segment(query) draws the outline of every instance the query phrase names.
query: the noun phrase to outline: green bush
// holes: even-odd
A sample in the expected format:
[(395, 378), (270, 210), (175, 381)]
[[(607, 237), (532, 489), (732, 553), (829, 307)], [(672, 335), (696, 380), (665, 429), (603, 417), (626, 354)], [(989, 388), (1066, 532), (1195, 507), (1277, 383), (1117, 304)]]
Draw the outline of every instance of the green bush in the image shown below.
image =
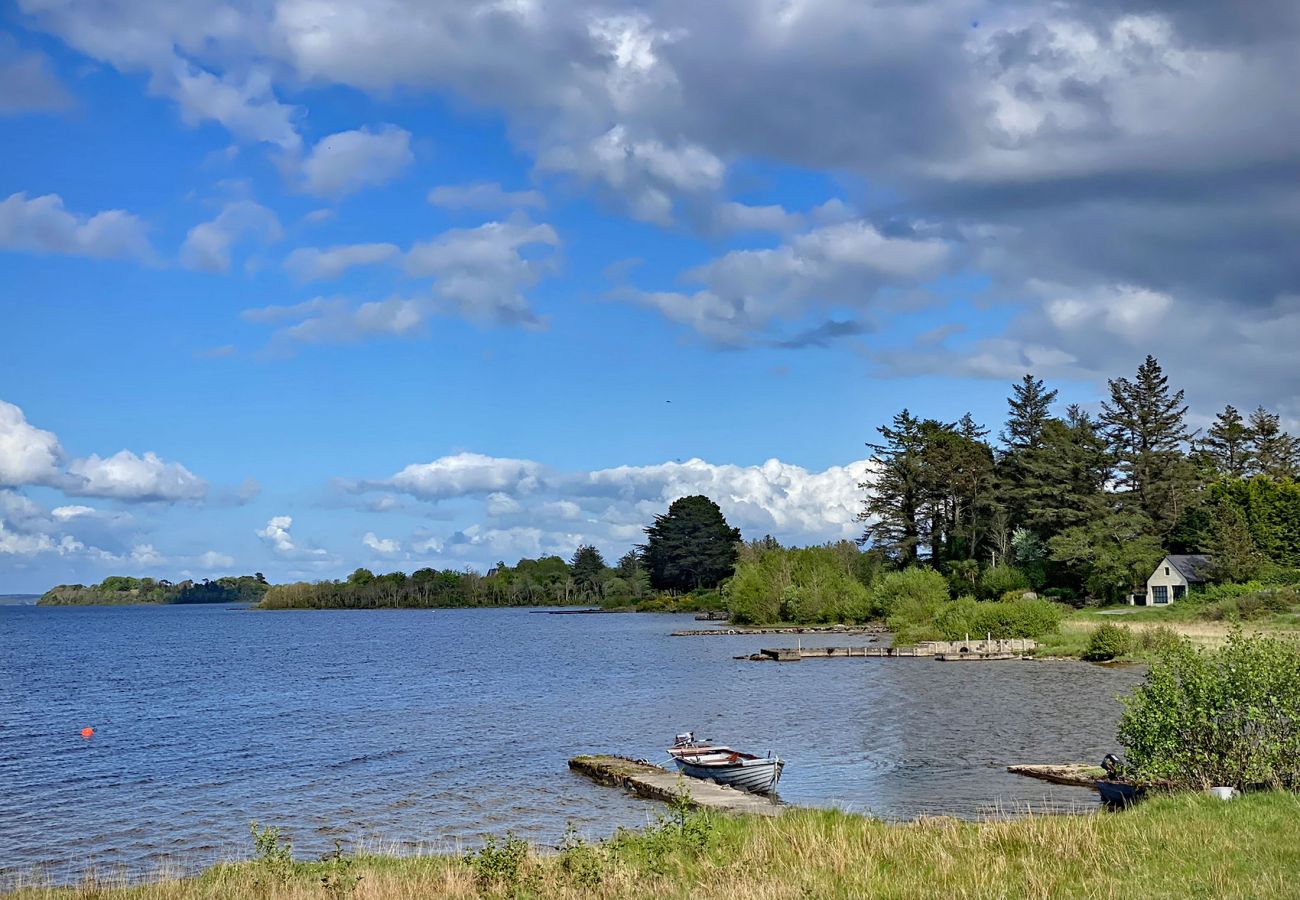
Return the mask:
[(906, 607), (932, 608), (937, 604), (948, 601), (950, 596), (947, 582), (942, 575), (933, 569), (915, 567), (889, 573), (879, 580), (872, 590), (870, 600), (873, 612), (884, 617), (890, 616)]
[(1090, 638), (1083, 658), (1090, 661), (1107, 661), (1126, 655), (1132, 651), (1134, 644), (1133, 635), (1129, 628), (1107, 622), (1095, 629)]
[(979, 596), (984, 599), (992, 599), (1000, 597), (1010, 592), (1022, 593), (1030, 589), (1030, 583), (1028, 578), (1021, 570), (1009, 565), (997, 565), (986, 570), (980, 575), (978, 587)]
[(898, 644), (907, 644), (925, 640), (960, 640), (968, 635), (973, 638), (1038, 638), (1056, 632), (1064, 615), (1064, 609), (1058, 605), (1041, 599), (1006, 601), (977, 601), (969, 596), (957, 600), (928, 602), (909, 600), (900, 605), (887, 622)]
[(835, 545), (804, 548), (771, 548), (742, 556), (731, 579), (726, 583), (724, 593), (731, 620), (738, 624), (765, 624), (780, 621), (809, 623), (852, 622), (867, 620), (873, 616), (871, 594), (858, 578), (854, 559), (846, 558)]
[(515, 893), (521, 885), (523, 869), (529, 857), (530, 847), (527, 841), (508, 832), (499, 845), (495, 836), (488, 836), (480, 849), (468, 853), (466, 858), (474, 874), (475, 881), (481, 889), (505, 888), (508, 893)]
[(1127, 774), (1138, 780), (1197, 790), (1221, 784), (1241, 788), (1256, 785), (1290, 789), (1300, 788), (1300, 647), (1273, 638), (1245, 638), (1238, 629), (1220, 651), (1199, 650), (1182, 641), (1162, 650), (1151, 666), (1142, 685), (1126, 700), (1117, 738), (1126, 749)]
[(1185, 638), (1171, 628), (1163, 625), (1144, 629), (1138, 633), (1136, 641), (1138, 649), (1148, 653), (1155, 654), (1164, 653), (1185, 642)]

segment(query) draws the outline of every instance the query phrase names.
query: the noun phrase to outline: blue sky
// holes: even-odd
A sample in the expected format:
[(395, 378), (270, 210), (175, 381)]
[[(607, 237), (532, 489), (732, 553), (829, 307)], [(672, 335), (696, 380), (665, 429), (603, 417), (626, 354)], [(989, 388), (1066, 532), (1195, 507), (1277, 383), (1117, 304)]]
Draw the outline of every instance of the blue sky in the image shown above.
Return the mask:
[(1270, 8), (1270, 26), (1216, 37), (1214, 11), (1177, 6), (1098, 13), (1083, 4), (925, 2), (916, 4), (720, 4), (708, 14), (675, 4), (389, 3), (384, 12), (324, 0), (271, 2), (18, 0), (0, 15), (0, 591), (28, 591), (125, 572), (175, 578), (261, 570), (274, 579), (336, 577), (356, 567), (482, 566), (594, 542), (613, 558), (637, 542), (640, 527), (682, 493), (711, 494), (746, 534), (806, 542), (850, 537), (872, 429), (903, 407), (944, 420), (969, 411), (997, 431), (1009, 383), (1028, 370), (1049, 380), (1064, 402), (1097, 403), (1107, 378), (1130, 373), (1147, 352), (1159, 356), (1202, 420), (1226, 402), (1300, 416), (1291, 351), (1300, 332), (1295, 179), (1300, 113), (1284, 82), (1295, 74), (1295, 17)]

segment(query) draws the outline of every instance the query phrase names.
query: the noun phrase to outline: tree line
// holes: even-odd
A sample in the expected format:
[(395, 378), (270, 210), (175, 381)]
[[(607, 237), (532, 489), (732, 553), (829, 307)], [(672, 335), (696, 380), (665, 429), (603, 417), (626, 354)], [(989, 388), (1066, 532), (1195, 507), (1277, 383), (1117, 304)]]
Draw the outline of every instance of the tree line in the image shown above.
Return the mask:
[(1188, 426), (1184, 391), (1172, 389), (1156, 358), (1148, 356), (1132, 378), (1111, 379), (1098, 416), (1071, 404), (1059, 415), (1052, 409), (1058, 393), (1030, 374), (1012, 387), (1007, 417), (995, 444), (969, 414), (952, 423), (918, 418), (905, 408), (879, 430), (880, 440), (869, 444), (876, 463), (862, 486), (867, 494), (860, 520), (867, 523), (862, 539), (896, 568), (926, 565), (946, 574), (958, 592), (977, 587), (986, 570), (1007, 567), (1030, 586), (1057, 598), (1117, 600), (1140, 587), (1165, 553), (1212, 553), (1216, 580), (1248, 580), (1270, 566), (1300, 567), (1300, 442), (1281, 428), (1279, 416), (1260, 407), (1246, 417), (1229, 405), (1201, 435)]
[(714, 589), (733, 573), (741, 532), (728, 525), (717, 504), (702, 495), (680, 498), (645, 528), (646, 540), (609, 566), (596, 546), (580, 545), (568, 561), (558, 556), (521, 560), (511, 567), (500, 561), (485, 574), (451, 569), (421, 568), (409, 574), (399, 571), (379, 575), (360, 567), (345, 579), (272, 586), (260, 604), (265, 608), (327, 608), (543, 606), (599, 603), (608, 606), (635, 606), (660, 595)]
[(186, 580), (174, 583), (166, 579), (138, 578), (126, 576), (112, 576), (105, 578), (98, 584), (61, 584), (47, 591), (40, 599), (37, 605), (105, 605), (150, 603), (155, 604), (184, 604), (241, 602), (253, 604), (260, 602), (270, 586), (260, 572), (253, 575), (222, 577), (214, 580), (204, 579), (200, 581)]

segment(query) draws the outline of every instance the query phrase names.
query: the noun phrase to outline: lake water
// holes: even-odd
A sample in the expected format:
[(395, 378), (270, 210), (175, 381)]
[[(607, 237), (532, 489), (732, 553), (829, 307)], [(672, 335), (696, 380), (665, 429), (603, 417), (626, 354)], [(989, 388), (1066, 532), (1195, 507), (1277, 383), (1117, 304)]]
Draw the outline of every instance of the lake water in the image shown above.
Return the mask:
[[(669, 637), (670, 630), (696, 625), (687, 615), (552, 615), (525, 610), (331, 611), (262, 612), (215, 606), (174, 607), (0, 608), (0, 885), (39, 866), (56, 879), (72, 878), (88, 866), (148, 873), (164, 863), (189, 869), (248, 851), (247, 822), (283, 824), (302, 857), (332, 849), (334, 839), (404, 851), (450, 849), (508, 829), (537, 841), (555, 844), (569, 821), (592, 838), (655, 820), (663, 808), (570, 774), (565, 761), (578, 753), (613, 752), (661, 761), (674, 733), (689, 730), (761, 753), (773, 748), (788, 760), (779, 793), (791, 803), (838, 806), (891, 818), (943, 813), (963, 816), (1093, 806), (1093, 794), (1006, 775), (1007, 763), (1096, 760), (1112, 749), (1119, 695), (1138, 683), (1140, 671), (1063, 662), (945, 664), (925, 659), (841, 659), (782, 664), (734, 660), (734, 656), (794, 640), (777, 636)], [(803, 637), (806, 645), (864, 643), (869, 638)]]

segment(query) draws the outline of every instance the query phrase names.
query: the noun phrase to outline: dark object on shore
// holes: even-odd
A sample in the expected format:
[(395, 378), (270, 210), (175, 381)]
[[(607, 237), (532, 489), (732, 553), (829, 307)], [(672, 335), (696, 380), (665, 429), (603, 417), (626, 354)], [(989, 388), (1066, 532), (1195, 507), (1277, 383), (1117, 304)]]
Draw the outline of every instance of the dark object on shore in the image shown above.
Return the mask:
[(1119, 777), (1123, 767), (1122, 760), (1114, 754), (1106, 754), (1101, 765), (1107, 776), (1106, 779), (1098, 780), (1095, 785), (1104, 804), (1113, 809), (1124, 809), (1142, 799), (1145, 792), (1142, 787), (1123, 781)]

